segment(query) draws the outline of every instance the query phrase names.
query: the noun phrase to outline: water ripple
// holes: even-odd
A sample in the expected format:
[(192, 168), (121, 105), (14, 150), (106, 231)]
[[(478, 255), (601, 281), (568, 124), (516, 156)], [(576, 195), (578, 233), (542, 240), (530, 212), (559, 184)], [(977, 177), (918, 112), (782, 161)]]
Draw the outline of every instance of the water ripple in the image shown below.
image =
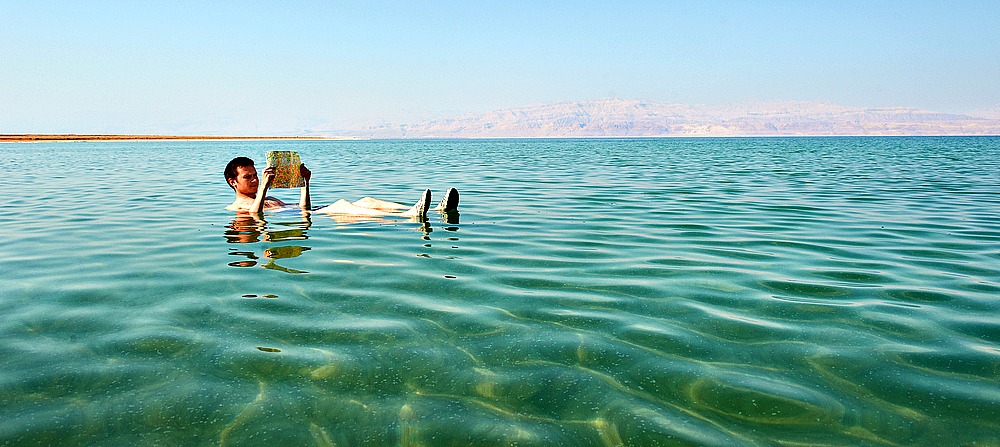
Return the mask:
[[(11, 145), (5, 154), (15, 166), (41, 165), (0, 179), (14, 195), (1, 210), (0, 266), (5, 276), (0, 292), (3, 411), (0, 444), (23, 445), (837, 445), (995, 445), (1000, 425), (989, 417), (1000, 405), (1000, 308), (995, 297), (1000, 290), (999, 139), (991, 138), (717, 139), (524, 141), (200, 142)], [(258, 154), (278, 146), (299, 151), (316, 175), (315, 203), (373, 195), (408, 203), (424, 188), (462, 190), (461, 216), (431, 215), (426, 223), (397, 218), (341, 221), (294, 212), (265, 215), (264, 221), (241, 219), (220, 209), (232, 198), (216, 172), (234, 154)], [(199, 166), (168, 191), (139, 180), (135, 171), (95, 162), (97, 158), (135, 165)], [(101, 202), (28, 200), (15, 192), (28, 183), (40, 198), (56, 197), (68, 188)]]

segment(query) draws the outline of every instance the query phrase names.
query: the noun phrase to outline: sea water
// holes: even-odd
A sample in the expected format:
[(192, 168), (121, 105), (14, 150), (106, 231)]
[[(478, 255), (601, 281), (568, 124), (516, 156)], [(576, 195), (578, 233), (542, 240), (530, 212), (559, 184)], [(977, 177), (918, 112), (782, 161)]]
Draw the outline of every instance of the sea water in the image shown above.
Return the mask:
[[(1000, 138), (770, 138), (601, 140), (134, 142), (4, 144), (0, 148), (0, 396), (0, 445), (319, 445), (476, 445), (879, 446), (1000, 445)], [(296, 150), (313, 173), (313, 204), (372, 197), (410, 204), (428, 187), (438, 200), (449, 186), (462, 192), (459, 214), (430, 213), (426, 222), (400, 218), (365, 219), (281, 211), (257, 220), (223, 210), (233, 196), (221, 173), (228, 159), (243, 154), (261, 162), (267, 150)], [(298, 190), (272, 190), (273, 196), (295, 203)]]

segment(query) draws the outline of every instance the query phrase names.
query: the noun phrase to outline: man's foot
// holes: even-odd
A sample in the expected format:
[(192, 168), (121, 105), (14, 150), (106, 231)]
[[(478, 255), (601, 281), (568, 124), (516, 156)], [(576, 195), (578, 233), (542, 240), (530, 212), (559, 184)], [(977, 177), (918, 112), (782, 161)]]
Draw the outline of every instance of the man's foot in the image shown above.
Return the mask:
[(436, 210), (444, 212), (448, 212), (457, 211), (458, 206), (459, 202), (459, 192), (454, 188), (449, 188), (444, 197), (437, 207)]
[(402, 214), (406, 216), (411, 217), (425, 218), (431, 202), (431, 191), (427, 188), (423, 193), (417, 203), (409, 210)]

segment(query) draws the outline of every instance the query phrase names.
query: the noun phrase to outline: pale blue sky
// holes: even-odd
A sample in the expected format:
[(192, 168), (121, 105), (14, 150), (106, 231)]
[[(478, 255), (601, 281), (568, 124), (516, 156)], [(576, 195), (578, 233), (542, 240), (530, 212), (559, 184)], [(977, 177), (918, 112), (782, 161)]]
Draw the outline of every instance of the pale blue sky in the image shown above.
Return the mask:
[(372, 118), (415, 119), (547, 103), (611, 97), (694, 104), (714, 104), (766, 100), (825, 101), (855, 106), (910, 106), (951, 113), (1000, 106), (1000, 5), (995, 1), (604, 1), (543, 2), (533, 1), (312, 1), (181, 2), (0, 0), (0, 133), (275, 133), (310, 128), (343, 128)]

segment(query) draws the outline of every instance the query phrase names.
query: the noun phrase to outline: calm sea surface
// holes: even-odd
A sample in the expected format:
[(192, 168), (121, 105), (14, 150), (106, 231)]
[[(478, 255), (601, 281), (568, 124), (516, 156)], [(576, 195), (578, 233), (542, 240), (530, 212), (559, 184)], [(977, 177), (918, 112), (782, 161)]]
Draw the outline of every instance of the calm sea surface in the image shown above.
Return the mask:
[[(734, 139), (279, 142), (125, 142), (0, 144), (0, 445), (150, 445), (286, 446), (426, 445), (929, 446), (1000, 445), (1000, 138), (766, 138)], [(425, 223), (401, 219), (351, 221), (295, 212), (266, 213), (264, 223), (238, 218), (223, 208), (233, 200), (221, 172), (229, 158), (245, 154), (259, 161), (271, 149), (296, 150), (314, 173), (313, 200), (318, 205), (370, 196), (410, 204), (428, 187), (439, 197), (452, 185), (463, 193), (459, 216), (432, 214)], [(297, 202), (297, 190), (274, 190), (271, 195)]]

